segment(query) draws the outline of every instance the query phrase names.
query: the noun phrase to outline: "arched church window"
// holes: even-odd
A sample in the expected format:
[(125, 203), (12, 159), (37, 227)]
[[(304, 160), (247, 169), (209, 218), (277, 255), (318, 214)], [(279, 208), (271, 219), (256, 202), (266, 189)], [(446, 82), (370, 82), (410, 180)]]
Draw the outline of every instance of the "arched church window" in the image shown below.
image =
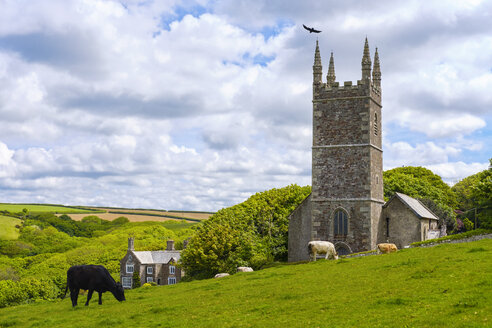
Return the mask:
[(344, 210), (339, 209), (335, 211), (334, 216), (334, 233), (335, 237), (343, 237), (347, 236), (348, 232), (348, 221), (347, 214)]

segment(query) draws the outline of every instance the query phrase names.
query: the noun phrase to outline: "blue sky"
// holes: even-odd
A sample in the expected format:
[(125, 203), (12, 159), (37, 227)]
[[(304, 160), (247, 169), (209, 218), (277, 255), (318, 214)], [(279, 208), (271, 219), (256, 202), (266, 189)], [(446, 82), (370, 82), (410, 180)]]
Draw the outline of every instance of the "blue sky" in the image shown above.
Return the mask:
[[(312, 107), (312, 69), (316, 38), (319, 42), (325, 76), (330, 52), (334, 53), (337, 82), (359, 80), (364, 39), (368, 37), (372, 57), (377, 46), (382, 69), (384, 169), (406, 165), (425, 166), (451, 184), (486, 168), (492, 151), (492, 3), (488, 1), (310, 1), (279, 1), (230, 0), (200, 1), (76, 0), (0, 1), (0, 202), (30, 202), (198, 210), (215, 210), (241, 202), (253, 193), (294, 183), (306, 185), (311, 183)], [(302, 24), (322, 30), (318, 35), (310, 34), (302, 28)]]

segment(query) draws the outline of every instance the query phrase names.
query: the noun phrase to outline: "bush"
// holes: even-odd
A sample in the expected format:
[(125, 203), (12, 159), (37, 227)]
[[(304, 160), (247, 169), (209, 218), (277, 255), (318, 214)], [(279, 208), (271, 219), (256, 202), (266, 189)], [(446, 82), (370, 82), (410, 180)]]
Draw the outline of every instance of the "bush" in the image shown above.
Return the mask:
[(45, 300), (53, 299), (59, 296), (60, 290), (50, 281), (45, 279), (41, 280), (33, 278), (28, 278), (17, 282), (6, 280), (0, 281), (0, 308), (12, 305), (16, 305), (29, 302), (40, 299)]
[(134, 271), (132, 279), (133, 281), (133, 286), (131, 287), (136, 288), (141, 287), (141, 282), (140, 277), (137, 271)]
[(473, 222), (472, 222), (467, 218), (466, 217), (463, 221), (464, 227), (466, 231), (474, 230), (473, 229), (474, 225)]
[(122, 216), (117, 218), (110, 222), (114, 225), (120, 225), (130, 222), (128, 218)]

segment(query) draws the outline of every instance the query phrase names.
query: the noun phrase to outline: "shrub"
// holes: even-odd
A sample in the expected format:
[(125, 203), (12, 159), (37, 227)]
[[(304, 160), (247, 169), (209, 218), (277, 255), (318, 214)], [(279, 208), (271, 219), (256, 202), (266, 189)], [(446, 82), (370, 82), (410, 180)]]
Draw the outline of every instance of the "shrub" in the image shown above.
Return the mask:
[(140, 277), (137, 271), (134, 271), (133, 275), (132, 279), (133, 277), (133, 288), (137, 288), (141, 286), (141, 282)]
[(122, 216), (117, 218), (110, 222), (114, 225), (120, 225), (130, 222), (128, 218)]
[(468, 231), (472, 230), (474, 226), (473, 222), (472, 222), (467, 218), (466, 217), (463, 221), (463, 224), (466, 231)]

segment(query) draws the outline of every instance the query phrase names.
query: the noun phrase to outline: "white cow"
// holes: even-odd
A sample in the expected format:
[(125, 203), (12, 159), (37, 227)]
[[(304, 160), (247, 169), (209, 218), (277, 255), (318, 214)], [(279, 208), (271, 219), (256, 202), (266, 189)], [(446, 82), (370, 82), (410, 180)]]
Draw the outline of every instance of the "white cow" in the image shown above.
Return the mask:
[(238, 267), (237, 270), (237, 272), (253, 272), (254, 270), (250, 267)]
[(333, 259), (338, 260), (338, 255), (335, 249), (335, 247), (333, 243), (326, 241), (310, 241), (308, 244), (308, 249), (313, 261), (316, 261), (316, 258), (317, 254), (321, 254), (325, 253), (326, 254), (325, 259)]
[(230, 273), (219, 273), (215, 275), (214, 278), (222, 278), (230, 275), (228, 274)]

